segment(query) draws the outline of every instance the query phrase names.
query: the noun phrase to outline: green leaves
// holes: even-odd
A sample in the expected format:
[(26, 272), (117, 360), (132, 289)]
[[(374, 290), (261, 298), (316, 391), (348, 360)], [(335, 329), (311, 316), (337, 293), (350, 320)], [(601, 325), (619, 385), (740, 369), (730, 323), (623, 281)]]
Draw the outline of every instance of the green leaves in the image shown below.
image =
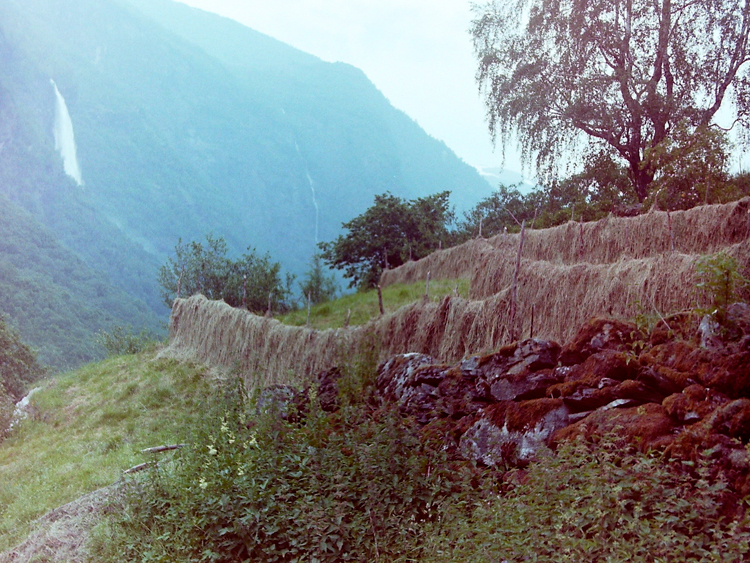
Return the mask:
[(218, 300), (222, 299), (228, 304), (235, 307), (243, 306), (253, 312), (265, 312), (270, 305), (276, 310), (288, 308), (285, 300), (289, 297), (292, 278), (288, 276), (284, 283), (281, 278), (281, 265), (277, 262), (272, 262), (268, 254), (260, 256), (251, 248), (236, 261), (226, 257), (228, 249), (225, 239), (208, 233), (205, 244), (195, 241), (185, 244), (180, 239), (176, 245), (174, 258), (169, 258), (166, 264), (159, 269), (158, 280), (163, 289), (162, 294), (165, 304), (170, 307), (175, 297), (185, 297), (199, 293), (210, 299)]
[[(747, 27), (750, 22), (750, 12), (744, 3), (733, 0), (697, 0), (693, 2), (595, 0), (588, 2), (531, 0), (491, 1), (475, 7), (477, 17), (471, 30), (478, 67), (477, 78), (485, 98), (490, 132), (505, 144), (518, 140), (527, 161), (535, 160), (541, 175), (553, 174), (581, 157), (605, 149), (628, 168), (629, 192), (642, 202), (655, 190), (652, 184), (661, 172), (663, 184), (674, 184), (668, 176), (675, 171), (688, 178), (681, 188), (693, 190), (688, 180), (702, 165), (688, 156), (714, 155), (716, 164), (724, 160), (726, 148), (706, 137), (707, 145), (695, 153), (693, 137), (702, 136), (729, 97), (739, 124), (747, 126), (750, 113), (750, 82), (745, 64), (748, 56)], [(661, 155), (646, 153), (656, 148)]]
[(450, 242), (449, 228), (454, 216), (448, 201), (450, 192), (446, 191), (434, 195), (407, 201), (388, 193), (375, 196), (375, 203), (361, 215), (342, 225), (348, 234), (339, 236), (335, 241), (319, 244), (323, 259), (333, 267), (344, 270), (344, 276), (351, 279), (350, 286), (364, 288), (376, 284), (383, 269), (396, 267), (411, 259), (418, 259)]
[(739, 271), (739, 266), (735, 258), (723, 252), (705, 256), (696, 263), (696, 271), (698, 278), (697, 288), (705, 292), (711, 301), (713, 308), (712, 312), (715, 316), (717, 322), (722, 326), (726, 325), (727, 308), (742, 296), (750, 286), (750, 280), (746, 279)]
[(20, 339), (19, 335), (7, 325), (4, 319), (0, 315), (0, 388), (0, 392), (6, 393), (16, 401), (21, 399), (29, 384), (43, 376), (45, 371), (37, 362), (36, 353)]

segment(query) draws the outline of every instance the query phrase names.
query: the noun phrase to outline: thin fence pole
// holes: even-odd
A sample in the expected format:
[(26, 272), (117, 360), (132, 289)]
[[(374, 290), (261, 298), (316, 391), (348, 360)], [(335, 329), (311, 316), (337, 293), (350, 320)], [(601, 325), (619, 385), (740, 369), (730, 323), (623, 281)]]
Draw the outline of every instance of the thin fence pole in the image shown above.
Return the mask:
[(668, 209), (667, 214), (668, 224), (670, 240), (670, 248), (673, 253), (675, 250), (675, 245), (673, 229), (671, 214), (669, 210)]
[(525, 219), (521, 225), (521, 230), (513, 282), (511, 290), (511, 309), (510, 338), (511, 342), (516, 341), (516, 319), (518, 308), (518, 302), (517, 289), (523, 248), (525, 236)]

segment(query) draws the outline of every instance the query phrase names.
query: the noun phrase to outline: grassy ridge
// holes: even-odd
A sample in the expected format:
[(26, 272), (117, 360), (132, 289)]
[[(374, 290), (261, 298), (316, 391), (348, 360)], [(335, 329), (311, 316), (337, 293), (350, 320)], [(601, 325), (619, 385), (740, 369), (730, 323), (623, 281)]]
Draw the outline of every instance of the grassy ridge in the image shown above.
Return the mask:
[[(345, 325), (347, 317), (351, 312), (350, 325), (362, 325), (379, 315), (378, 293), (374, 289), (342, 296), (338, 299), (311, 307), (310, 314), (310, 326), (315, 329), (340, 328)], [(401, 307), (423, 298), (425, 294), (425, 282), (417, 282), (409, 284), (395, 284), (382, 289), (384, 309), (386, 313), (395, 311)], [(464, 297), (468, 296), (470, 284), (469, 279), (434, 280), (429, 283), (429, 297), (432, 301), (441, 299), (446, 295), (457, 293)], [(284, 323), (293, 326), (305, 326), (307, 322), (307, 308), (303, 308), (277, 318)]]
[(0, 552), (12, 547), (26, 536), (33, 521), (45, 513), (86, 493), (111, 484), (119, 479), (123, 470), (146, 461), (140, 449), (181, 440), (184, 427), (201, 412), (201, 401), (207, 394), (209, 385), (204, 369), (167, 360), (153, 360), (153, 352), (134, 356), (124, 356), (89, 365), (44, 383), (42, 389), (33, 395), (31, 416), (0, 445)]

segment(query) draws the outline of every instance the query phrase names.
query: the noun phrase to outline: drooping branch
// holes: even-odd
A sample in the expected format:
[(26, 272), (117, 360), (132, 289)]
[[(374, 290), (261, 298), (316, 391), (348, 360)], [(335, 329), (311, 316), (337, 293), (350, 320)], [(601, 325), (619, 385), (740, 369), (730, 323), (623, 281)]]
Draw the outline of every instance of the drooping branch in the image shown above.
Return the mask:
[(596, 150), (602, 140), (627, 162), (633, 187), (641, 200), (647, 196), (657, 170), (647, 154), (671, 136), (676, 124), (687, 122), (693, 129), (710, 124), (731, 90), (735, 92), (737, 116), (744, 125), (750, 112), (750, 78), (748, 74), (748, 36), (750, 32), (750, 0), (519, 0), (511, 4), (501, 0), (492, 0), (484, 7), (474, 7), (479, 14), (472, 30), (479, 67), (477, 78), (484, 96), (491, 134), (500, 135), (503, 145), (516, 138), (528, 163), (535, 155), (538, 166), (553, 172), (561, 155), (581, 139), (588, 139), (587, 150)]

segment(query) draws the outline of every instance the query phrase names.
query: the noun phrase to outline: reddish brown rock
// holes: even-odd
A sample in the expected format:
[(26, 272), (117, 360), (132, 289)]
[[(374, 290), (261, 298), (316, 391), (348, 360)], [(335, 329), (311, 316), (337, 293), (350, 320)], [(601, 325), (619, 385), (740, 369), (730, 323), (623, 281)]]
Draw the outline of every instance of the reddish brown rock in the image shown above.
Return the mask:
[(668, 367), (681, 371), (691, 371), (695, 364), (695, 359), (685, 360), (699, 348), (696, 345), (688, 341), (682, 340), (672, 340), (655, 346), (640, 356), (640, 362), (644, 365), (659, 365)]
[(642, 365), (638, 375), (638, 380), (652, 388), (660, 391), (664, 397), (681, 391), (685, 388), (696, 383), (697, 375), (687, 372), (683, 372), (666, 366), (650, 363), (648, 359), (643, 360), (642, 356)]
[(703, 349), (684, 341), (674, 341), (659, 345), (642, 354), (639, 361), (642, 366), (642, 379), (652, 377), (671, 384), (676, 391), (695, 383), (718, 390), (732, 398), (737, 398), (750, 395), (750, 351), (736, 351), (736, 349), (726, 347), (714, 350)]
[(625, 353), (612, 350), (605, 350), (589, 356), (585, 361), (578, 365), (572, 366), (565, 378), (565, 382), (582, 381), (591, 387), (598, 387), (603, 378), (621, 381), (636, 378), (639, 368), (637, 362)]
[(703, 419), (710, 414), (718, 407), (723, 405), (729, 402), (729, 398), (722, 394), (714, 390), (709, 389), (697, 384), (686, 387), (682, 392), (673, 394), (665, 398), (662, 404), (669, 415), (677, 422), (687, 424), (693, 424)]
[(741, 353), (727, 354), (713, 354), (710, 363), (704, 367), (700, 376), (700, 381), (704, 386), (716, 389), (732, 398), (750, 397), (750, 351)]
[(593, 318), (580, 329), (572, 341), (563, 347), (560, 357), (562, 365), (575, 365), (583, 362), (591, 355), (604, 350), (627, 351), (634, 341), (645, 339), (645, 335), (640, 332), (635, 324), (607, 318)]
[(554, 432), (551, 443), (555, 444), (581, 436), (588, 437), (595, 435), (599, 436), (610, 433), (615, 433), (619, 436), (624, 437), (644, 451), (652, 449), (662, 449), (670, 445), (673, 440), (674, 424), (664, 408), (660, 404), (648, 403), (637, 407), (623, 408), (603, 408), (599, 409), (580, 421)]
[(750, 399), (746, 398), (742, 398), (730, 402), (716, 409), (706, 420), (706, 424), (712, 433), (719, 433), (740, 440), (746, 444), (750, 438)]

